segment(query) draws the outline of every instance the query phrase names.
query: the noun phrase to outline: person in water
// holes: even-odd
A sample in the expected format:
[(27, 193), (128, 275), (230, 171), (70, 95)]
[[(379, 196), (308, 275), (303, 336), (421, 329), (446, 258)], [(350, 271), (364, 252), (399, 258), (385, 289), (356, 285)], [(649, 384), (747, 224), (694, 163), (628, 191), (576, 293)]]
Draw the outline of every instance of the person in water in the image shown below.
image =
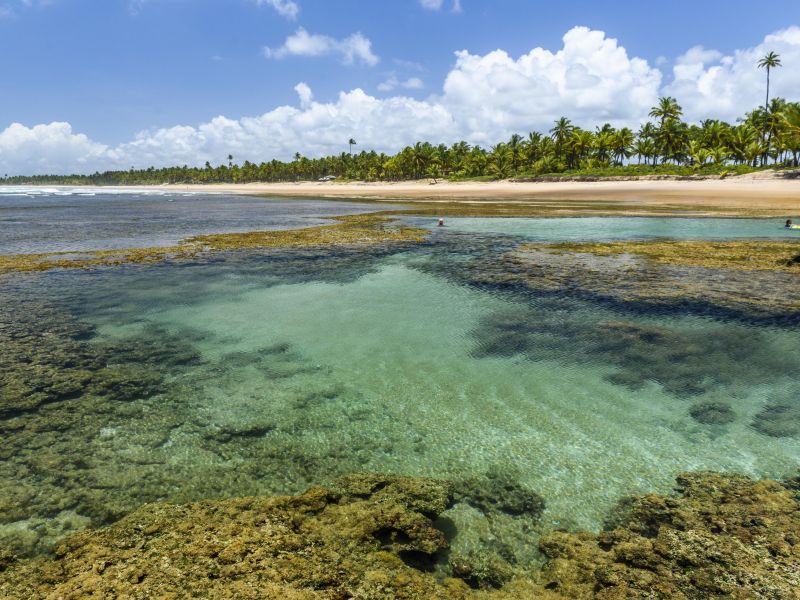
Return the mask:
[[(444, 225), (444, 219), (439, 217), (438, 224), (439, 227), (443, 227)], [(787, 227), (789, 226), (787, 223)]]
[(785, 225), (786, 228), (792, 228), (792, 226), (793, 224), (791, 219), (787, 219)]

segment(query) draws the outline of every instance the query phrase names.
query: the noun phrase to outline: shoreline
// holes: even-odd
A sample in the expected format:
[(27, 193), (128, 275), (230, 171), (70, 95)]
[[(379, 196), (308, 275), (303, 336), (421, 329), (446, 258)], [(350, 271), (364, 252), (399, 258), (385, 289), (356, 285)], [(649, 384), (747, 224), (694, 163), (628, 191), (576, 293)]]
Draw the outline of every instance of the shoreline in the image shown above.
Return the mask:
[(299, 182), (295, 183), (197, 184), (166, 184), (158, 186), (139, 186), (143, 189), (185, 192), (217, 192), (268, 197), (314, 197), (332, 200), (349, 199), (390, 204), (401, 202), (410, 208), (402, 214), (429, 214), (483, 216), (732, 216), (800, 217), (800, 180), (785, 179), (758, 174), (721, 179), (695, 180), (657, 180), (530, 182), (439, 182), (433, 185), (428, 181), (365, 183)]

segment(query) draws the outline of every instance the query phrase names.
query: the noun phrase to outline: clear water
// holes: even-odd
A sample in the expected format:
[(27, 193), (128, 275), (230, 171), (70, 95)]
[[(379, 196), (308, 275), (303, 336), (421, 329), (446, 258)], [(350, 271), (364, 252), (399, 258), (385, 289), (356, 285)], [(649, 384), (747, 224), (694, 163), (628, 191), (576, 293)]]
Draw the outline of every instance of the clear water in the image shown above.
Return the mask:
[(66, 251), (83, 251), (172, 245), (189, 236), (213, 233), (289, 229), (325, 224), (325, 217), (375, 211), (374, 206), (345, 202), (257, 198), (238, 195), (181, 193), (165, 191), (135, 192), (124, 189), (92, 188), (0, 186), (0, 254), (12, 254)]
[[(800, 231), (784, 228), (785, 219), (754, 219), (639, 217), (530, 218), (507, 218), (503, 217), (485, 218), (458, 217), (446, 219), (446, 227), (454, 231), (470, 233), (511, 235), (533, 242), (581, 242), (640, 239), (716, 239), (751, 238), (800, 239)], [(403, 217), (404, 221), (419, 227), (433, 228), (437, 225), (425, 217)]]
[[(671, 489), (676, 472), (706, 468), (777, 478), (794, 472), (800, 463), (800, 436), (791, 433), (775, 436), (754, 425), (769, 405), (789, 406), (788, 419), (799, 419), (800, 314), (783, 315), (774, 322), (731, 318), (727, 313), (690, 314), (683, 309), (649, 311), (525, 289), (490, 287), (471, 279), (471, 267), (491, 265), (494, 258), (535, 235), (567, 241), (582, 233), (597, 239), (644, 236), (731, 237), (758, 235), (771, 228), (762, 221), (663, 219), (548, 219), (545, 234), (539, 219), (448, 219), (448, 228), (433, 230), (430, 242), (419, 247), (340, 251), (279, 251), (210, 257), (206, 262), (135, 266), (89, 272), (54, 272), (3, 280), (2, 301), (29, 308), (31, 335), (41, 335), (63, 316), (94, 328), (91, 336), (74, 336), (107, 363), (152, 370), (160, 378), (157, 392), (65, 399), (35, 413), (11, 416), (2, 435), (19, 446), (0, 468), (0, 508), (13, 500), (27, 508), (0, 525), (0, 536), (22, 546), (112, 519), (146, 501), (294, 492), (349, 472), (367, 470), (462, 479), (500, 469), (543, 497), (547, 507), (540, 526), (597, 529), (621, 496)], [(708, 402), (724, 403), (732, 409), (732, 419), (725, 424), (702, 423), (690, 415), (693, 408)], [(176, 350), (194, 358), (172, 364), (167, 356)]]

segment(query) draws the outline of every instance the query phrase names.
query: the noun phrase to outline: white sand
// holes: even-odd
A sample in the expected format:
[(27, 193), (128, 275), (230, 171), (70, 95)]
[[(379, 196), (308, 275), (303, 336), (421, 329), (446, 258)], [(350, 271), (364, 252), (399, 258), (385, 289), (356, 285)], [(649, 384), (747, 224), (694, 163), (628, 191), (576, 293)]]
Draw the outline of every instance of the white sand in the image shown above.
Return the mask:
[(591, 212), (591, 202), (619, 204), (618, 209), (628, 208), (632, 213), (640, 209), (663, 207), (700, 211), (704, 208), (725, 209), (733, 213), (753, 211), (792, 215), (800, 215), (800, 179), (791, 180), (776, 178), (765, 173), (717, 180), (694, 180), (690, 181), (654, 180), (581, 182), (570, 181), (554, 182), (517, 183), (508, 181), (480, 183), (473, 182), (461, 183), (440, 182), (432, 185), (429, 180), (391, 183), (346, 183), (324, 182), (179, 185), (159, 186), (181, 191), (207, 191), (276, 196), (309, 196), (329, 198), (355, 198), (377, 200), (400, 200), (406, 202), (462, 202), (481, 204), (536, 204), (580, 201)]

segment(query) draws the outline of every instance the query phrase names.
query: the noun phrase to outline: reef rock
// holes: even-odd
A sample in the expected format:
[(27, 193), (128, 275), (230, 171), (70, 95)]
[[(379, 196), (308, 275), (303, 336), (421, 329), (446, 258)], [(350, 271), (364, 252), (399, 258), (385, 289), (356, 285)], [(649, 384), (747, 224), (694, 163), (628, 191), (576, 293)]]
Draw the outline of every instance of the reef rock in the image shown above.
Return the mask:
[(743, 476), (727, 476), (705, 473), (689, 473), (678, 477), (680, 497), (649, 495), (631, 501), (628, 522), (598, 536), (558, 532), (548, 535), (541, 541), (541, 548), (550, 559), (542, 575), (545, 587), (571, 598), (629, 599), (634, 598), (690, 599), (723, 598), (800, 598), (800, 505), (793, 491), (778, 483), (767, 480), (755, 482)]
[(794, 478), (784, 484), (725, 475), (694, 473), (679, 476), (677, 496), (649, 495), (629, 500), (613, 530), (598, 534), (555, 531), (543, 537), (539, 546), (549, 559), (543, 568), (510, 568), (506, 563), (472, 553), (451, 561), (454, 577), (432, 573), (431, 566), (446, 545), (443, 534), (433, 526), (432, 516), (450, 503), (452, 488), (446, 481), (374, 475), (347, 476), (329, 489), (315, 487), (298, 496), (241, 498), (181, 505), (147, 504), (108, 528), (76, 534), (64, 542), (53, 558), (15, 560), (0, 548), (0, 597), (17, 599), (150, 598), (383, 599), (525, 600), (530, 599), (697, 599), (720, 598), (777, 599), (800, 598), (800, 505)]
[(148, 504), (108, 528), (74, 535), (58, 548), (56, 558), (12, 563), (0, 577), (0, 596), (12, 598), (173, 598), (196, 597), (230, 598), (446, 598), (448, 587), (466, 587), (460, 581), (434, 585), (428, 574), (407, 566), (404, 560), (430, 559), (447, 544), (442, 533), (433, 527), (429, 517), (446, 508), (451, 494), (450, 484), (439, 480), (365, 476), (348, 476), (336, 489), (312, 488), (297, 497), (246, 498), (182, 505)]

